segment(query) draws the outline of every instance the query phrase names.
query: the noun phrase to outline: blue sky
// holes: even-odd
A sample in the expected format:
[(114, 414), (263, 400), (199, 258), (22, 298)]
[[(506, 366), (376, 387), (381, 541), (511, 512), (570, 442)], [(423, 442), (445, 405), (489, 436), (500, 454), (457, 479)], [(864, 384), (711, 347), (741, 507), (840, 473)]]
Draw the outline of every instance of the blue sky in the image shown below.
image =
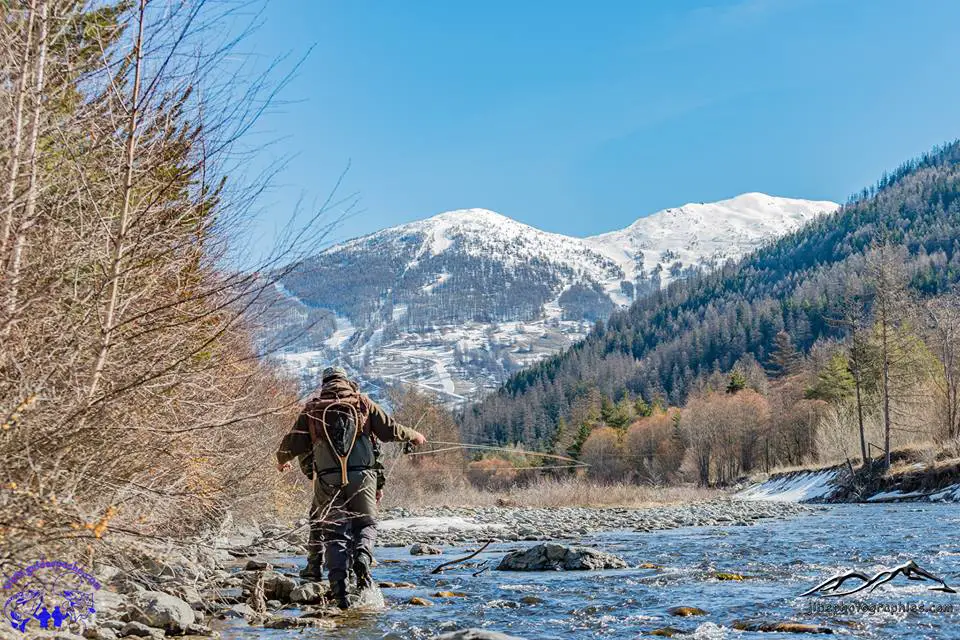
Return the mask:
[(719, 1), (405, 0), (275, 0), (267, 4), (263, 27), (243, 45), (263, 59), (312, 50), (275, 107), (259, 123), (259, 135), (276, 140), (257, 154), (252, 169), (289, 159), (259, 218), (257, 234), (264, 245), (301, 199), (308, 204), (323, 199), (349, 162), (341, 193), (358, 193), (361, 212), (340, 224), (334, 235), (337, 240), (457, 208), (485, 207), (549, 231), (584, 236), (626, 226), (637, 217), (686, 202), (717, 200), (751, 190), (803, 198), (843, 200), (907, 158), (960, 135), (960, 3), (952, 0), (745, 0)]

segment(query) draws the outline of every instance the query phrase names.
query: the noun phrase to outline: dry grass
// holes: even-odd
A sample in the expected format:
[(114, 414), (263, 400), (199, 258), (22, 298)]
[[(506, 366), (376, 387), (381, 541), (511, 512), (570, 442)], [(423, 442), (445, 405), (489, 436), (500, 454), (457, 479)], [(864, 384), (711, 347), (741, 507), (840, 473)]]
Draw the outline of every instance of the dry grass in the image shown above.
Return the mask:
[(621, 483), (613, 484), (600, 484), (584, 478), (557, 479), (545, 477), (522, 486), (518, 486), (502, 491), (493, 491), (478, 489), (466, 481), (438, 489), (434, 487), (429, 489), (405, 483), (401, 485), (394, 484), (387, 487), (384, 502), (384, 507), (424, 507), (491, 506), (502, 505), (524, 507), (552, 508), (582, 506), (589, 507), (643, 507), (704, 501), (725, 495), (724, 491), (689, 486), (657, 487)]

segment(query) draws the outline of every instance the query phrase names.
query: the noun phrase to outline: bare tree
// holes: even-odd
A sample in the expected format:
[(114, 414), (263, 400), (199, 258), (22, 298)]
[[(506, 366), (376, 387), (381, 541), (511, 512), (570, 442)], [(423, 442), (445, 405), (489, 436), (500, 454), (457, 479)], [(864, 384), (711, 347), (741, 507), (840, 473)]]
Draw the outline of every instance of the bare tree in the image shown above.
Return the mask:
[(893, 390), (891, 378), (892, 371), (898, 362), (902, 352), (899, 333), (905, 318), (908, 301), (906, 289), (906, 277), (903, 258), (894, 246), (884, 242), (876, 245), (868, 257), (868, 264), (873, 294), (873, 312), (879, 349), (880, 383), (884, 436), (884, 467), (889, 469), (891, 460), (891, 434), (893, 420), (892, 416), (891, 397)]
[(945, 439), (955, 439), (960, 433), (960, 294), (954, 291), (944, 296), (928, 301), (925, 306), (928, 334), (928, 341), (939, 363), (939, 369), (933, 377), (937, 395), (941, 423), (939, 428), (940, 436)]
[(350, 205), (332, 197), (304, 222), (290, 228), (273, 252), (243, 269), (235, 268), (234, 229), (243, 228), (265, 183), (237, 184), (223, 178), (243, 158), (239, 140), (271, 100), (274, 91), (261, 76), (239, 92), (234, 36), (217, 31), (232, 6), (190, 1), (105, 4), (65, 0), (13, 0), (4, 5), (3, 42), (10, 45), (0, 58), (0, 104), (12, 106), (2, 117), (3, 180), (3, 276), (0, 280), (0, 327), (4, 333), (0, 367), (0, 560), (59, 545), (65, 555), (85, 550), (87, 544), (149, 536), (183, 536), (222, 521), (230, 509), (252, 501), (261, 509), (281, 493), (266, 460), (297, 411), (295, 389), (263, 362), (254, 334), (274, 286), (328, 229), (318, 216)]

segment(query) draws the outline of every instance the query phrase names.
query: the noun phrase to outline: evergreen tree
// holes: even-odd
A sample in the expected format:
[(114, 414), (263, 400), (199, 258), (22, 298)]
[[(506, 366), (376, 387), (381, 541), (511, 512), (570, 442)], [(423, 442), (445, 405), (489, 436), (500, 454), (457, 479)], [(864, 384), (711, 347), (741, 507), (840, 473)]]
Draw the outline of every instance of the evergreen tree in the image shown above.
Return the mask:
[(856, 383), (850, 367), (850, 363), (846, 355), (841, 351), (836, 351), (831, 357), (824, 368), (817, 373), (816, 381), (813, 386), (809, 388), (805, 394), (807, 398), (823, 400), (837, 405), (848, 400), (854, 395)]
[(726, 394), (734, 394), (745, 389), (747, 385), (747, 381), (746, 377), (742, 371), (738, 369), (734, 369), (730, 375), (728, 384), (726, 388)]
[(583, 445), (589, 437), (591, 432), (591, 429), (589, 425), (585, 423), (581, 423), (579, 427), (573, 443), (567, 451), (567, 455), (579, 461)]
[(653, 413), (653, 407), (648, 403), (640, 396), (636, 401), (634, 407), (635, 412), (638, 417), (650, 417)]

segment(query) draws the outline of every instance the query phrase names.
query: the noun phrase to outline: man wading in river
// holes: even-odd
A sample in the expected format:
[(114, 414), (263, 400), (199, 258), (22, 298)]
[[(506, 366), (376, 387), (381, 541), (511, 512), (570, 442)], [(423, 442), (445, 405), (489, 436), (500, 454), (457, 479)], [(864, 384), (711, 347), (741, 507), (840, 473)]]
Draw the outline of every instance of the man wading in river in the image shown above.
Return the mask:
[[(309, 538), (307, 544), (307, 562), (305, 568), (300, 571), (300, 577), (315, 582), (322, 582), (322, 572), (324, 561), (323, 510), (326, 505), (318, 504), (315, 499), (311, 505), (309, 516)], [(371, 434), (371, 440), (375, 462), (374, 467), (376, 474), (376, 492), (375, 497), (378, 505), (381, 500), (386, 481), (385, 470), (380, 460), (382, 453), (382, 448), (379, 440)], [(301, 471), (310, 481), (314, 481), (314, 459), (312, 450), (308, 453), (298, 456), (298, 460)], [(281, 465), (281, 469), (286, 469)]]
[(404, 441), (421, 446), (426, 440), (421, 433), (398, 424), (376, 403), (360, 392), (341, 367), (331, 367), (323, 372), (320, 394), (308, 401), (292, 429), (284, 438), (277, 452), (278, 470), (287, 471), (291, 460), (311, 454), (313, 458), (314, 498), (311, 513), (311, 529), (322, 516), (322, 536), (325, 541), (325, 556), (333, 597), (340, 608), (349, 608), (346, 579), (351, 562), (357, 579), (358, 592), (372, 586), (371, 567), (376, 536), (377, 476), (372, 435), (385, 442)]

